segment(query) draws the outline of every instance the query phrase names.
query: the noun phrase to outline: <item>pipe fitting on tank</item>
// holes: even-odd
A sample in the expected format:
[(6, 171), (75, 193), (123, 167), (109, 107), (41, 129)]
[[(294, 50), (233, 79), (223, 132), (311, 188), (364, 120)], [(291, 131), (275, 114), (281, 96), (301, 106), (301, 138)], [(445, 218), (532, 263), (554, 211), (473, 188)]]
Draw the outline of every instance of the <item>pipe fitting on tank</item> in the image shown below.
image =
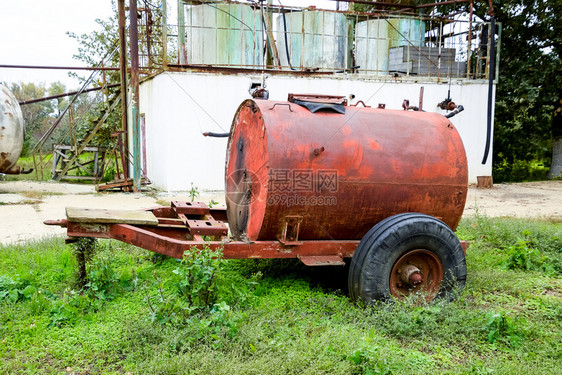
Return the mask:
[(450, 118), (463, 111), (464, 109), (465, 108), (461, 105), (457, 105), (459, 106), (453, 111), (445, 115), (446, 118)]
[(404, 99), (402, 106), (403, 110), (408, 110), (419, 111), (419, 108), (416, 106), (410, 106), (409, 100), (408, 99)]
[(225, 137), (229, 137), (230, 133), (229, 132), (223, 133), (207, 132), (203, 132), (202, 135), (206, 137), (215, 137), (220, 138)]
[(325, 150), (324, 146), (323, 146), (319, 148), (315, 148), (313, 151), (313, 153), (315, 156), (319, 156), (322, 152), (326, 151)]

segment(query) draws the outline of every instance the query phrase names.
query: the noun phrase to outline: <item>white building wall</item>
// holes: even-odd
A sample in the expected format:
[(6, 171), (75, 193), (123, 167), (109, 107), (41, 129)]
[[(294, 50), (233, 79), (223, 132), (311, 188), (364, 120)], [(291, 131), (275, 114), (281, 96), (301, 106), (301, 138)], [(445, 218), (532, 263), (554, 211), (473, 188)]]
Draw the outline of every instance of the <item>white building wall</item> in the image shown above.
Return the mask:
[[(212, 73), (166, 72), (140, 83), (140, 113), (145, 116), (146, 134), (147, 175), (157, 189), (168, 191), (188, 191), (192, 182), (201, 190), (224, 190), (224, 171), (227, 139), (205, 137), (201, 134), (206, 131), (219, 132), (228, 132), (235, 112), (241, 102), (250, 97), (248, 91), (252, 82), (261, 82), (262, 76), (232, 75)], [(401, 109), (403, 99), (410, 99), (410, 105), (418, 105), (420, 86), (424, 87), (423, 110), (444, 113), (436, 105), (446, 98), (449, 85), (421, 79), (417, 82), (378, 81), (340, 76), (335, 78), (282, 76), (266, 77), (266, 84), (272, 100), (287, 100), (287, 93), (316, 93), (336, 95), (356, 95), (350, 104), (362, 100), (368, 105), (375, 107), (380, 103), (385, 103), (387, 109)], [(476, 183), (476, 176), (491, 175), (492, 163), (491, 155), (485, 165), (481, 164), (485, 146), (488, 84), (484, 81), (459, 81), (452, 81), (450, 88), (453, 101), (464, 106), (466, 110), (451, 119), (461, 135), (467, 153), (470, 183)]]

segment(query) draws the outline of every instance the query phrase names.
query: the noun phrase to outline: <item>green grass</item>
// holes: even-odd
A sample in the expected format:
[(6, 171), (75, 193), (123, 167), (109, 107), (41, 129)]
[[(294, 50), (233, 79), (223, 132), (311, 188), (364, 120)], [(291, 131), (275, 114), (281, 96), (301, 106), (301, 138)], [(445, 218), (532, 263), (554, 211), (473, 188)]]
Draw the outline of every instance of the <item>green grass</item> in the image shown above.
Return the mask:
[(76, 262), (70, 247), (60, 239), (0, 248), (0, 296), (3, 289), (19, 290), (17, 303), (6, 297), (0, 304), (0, 373), (53, 374), (72, 372), (83, 374), (99, 373), (170, 374), (391, 374), (449, 373), (476, 374), (562, 374), (562, 285), (561, 278), (562, 224), (555, 222), (474, 217), (463, 220), (458, 230), (459, 237), (472, 241), (467, 255), (468, 273), (467, 286), (456, 301), (448, 303), (438, 301), (423, 306), (413, 300), (364, 308), (349, 302), (346, 290), (346, 270), (341, 268), (306, 268), (297, 261), (275, 260), (235, 260), (223, 262), (218, 281), (218, 300), (227, 308), (210, 310), (179, 322), (163, 324), (151, 321), (147, 297), (157, 304), (159, 296), (172, 296), (179, 276), (172, 271), (181, 266), (176, 260), (163, 258), (131, 246), (111, 241), (102, 241), (94, 260), (95, 270), (107, 270), (103, 298), (90, 297), (91, 293), (80, 294), (76, 281)]
[[(52, 154), (43, 154), (41, 158), (38, 154), (35, 161), (34, 160), (33, 156), (21, 157), (18, 160), (17, 165), (21, 168), (27, 170), (33, 169), (33, 172), (27, 174), (11, 175), (7, 175), (6, 178), (9, 181), (51, 181), (52, 161)], [(103, 181), (108, 181), (113, 178), (115, 171), (115, 164), (114, 160), (106, 161)], [(93, 158), (93, 153), (87, 152), (80, 155), (80, 161), (85, 162)], [(71, 175), (85, 175), (83, 171), (79, 169), (73, 169), (68, 173)], [(66, 179), (65, 181), (71, 181), (74, 183), (93, 183), (89, 180)], [(86, 167), (88, 168), (92, 168), (91, 164)], [(60, 164), (56, 167), (60, 169)]]

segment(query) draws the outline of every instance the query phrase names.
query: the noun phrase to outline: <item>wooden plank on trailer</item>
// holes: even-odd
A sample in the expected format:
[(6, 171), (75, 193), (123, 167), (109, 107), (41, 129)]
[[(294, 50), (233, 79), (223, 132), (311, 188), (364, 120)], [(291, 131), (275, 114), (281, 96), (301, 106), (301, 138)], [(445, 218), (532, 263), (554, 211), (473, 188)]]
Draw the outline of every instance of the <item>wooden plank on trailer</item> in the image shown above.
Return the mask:
[(84, 208), (67, 207), (66, 212), (67, 220), (70, 222), (95, 223), (116, 224), (146, 225), (153, 226), (158, 226), (158, 220), (154, 214), (149, 211), (127, 210), (90, 209)]

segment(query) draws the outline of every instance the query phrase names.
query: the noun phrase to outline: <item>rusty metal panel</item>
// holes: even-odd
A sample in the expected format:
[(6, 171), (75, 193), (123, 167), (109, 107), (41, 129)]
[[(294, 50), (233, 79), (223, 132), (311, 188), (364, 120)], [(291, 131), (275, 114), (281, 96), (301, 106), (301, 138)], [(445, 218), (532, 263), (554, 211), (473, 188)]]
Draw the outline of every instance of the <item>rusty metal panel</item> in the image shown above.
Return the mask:
[(308, 266), (345, 266), (345, 261), (344, 263), (343, 258), (337, 255), (328, 255), (324, 256), (300, 256), (299, 259), (304, 264)]

